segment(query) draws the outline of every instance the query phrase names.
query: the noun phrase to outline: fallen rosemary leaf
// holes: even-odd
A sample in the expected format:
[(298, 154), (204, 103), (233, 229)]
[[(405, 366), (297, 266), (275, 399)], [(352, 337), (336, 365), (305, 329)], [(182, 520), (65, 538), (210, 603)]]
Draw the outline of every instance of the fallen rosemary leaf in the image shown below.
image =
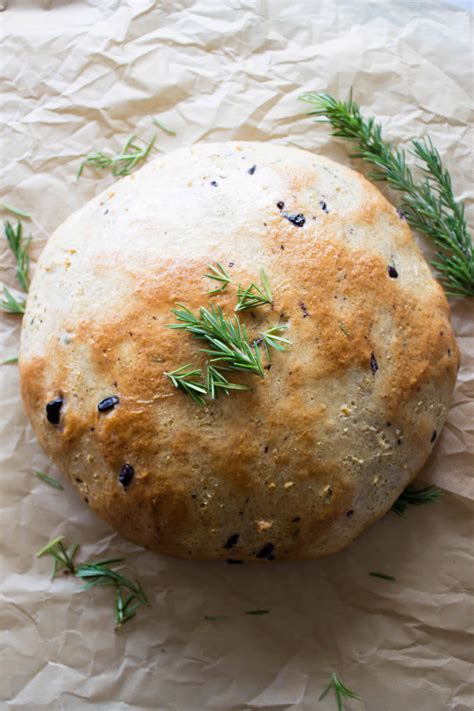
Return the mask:
[(395, 581), (396, 579), (395, 577), (381, 573), (375, 572), (369, 572), (369, 575), (378, 578), (385, 580), (391, 581)]
[(39, 470), (35, 470), (36, 477), (52, 487), (63, 491), (64, 489), (63, 485), (59, 481), (43, 472)]
[(154, 124), (166, 133), (173, 136), (176, 136), (176, 132), (173, 130), (167, 127), (161, 122), (155, 118), (154, 117), (153, 122)]
[(332, 673), (330, 682), (318, 699), (320, 702), (326, 696), (331, 689), (334, 689), (338, 711), (343, 711), (343, 703), (345, 699), (352, 699), (361, 700), (360, 696), (346, 687), (336, 673)]
[(18, 217), (26, 219), (31, 219), (31, 215), (15, 207), (5, 203), (0, 203), (0, 207), (5, 211), (10, 213)]
[(224, 615), (215, 615), (213, 616), (209, 615), (205, 615), (204, 618), (205, 619), (209, 621), (220, 621), (228, 619), (228, 616)]
[(391, 510), (398, 515), (403, 517), (409, 505), (418, 506), (435, 503), (437, 501), (443, 496), (443, 491), (435, 487), (430, 486), (419, 488), (409, 485), (392, 505)]
[(254, 610), (251, 610), (245, 611), (246, 616), (247, 615), (251, 615), (255, 616), (269, 614), (270, 610), (266, 609), (258, 609)]
[(474, 296), (474, 246), (468, 231), (463, 204), (455, 200), (450, 174), (443, 166), (440, 155), (429, 138), (411, 141), (412, 153), (419, 162), (417, 166), (423, 173), (423, 179), (417, 184), (407, 163), (405, 150), (394, 148), (382, 138), (382, 128), (373, 118), (363, 119), (358, 104), (352, 100), (352, 91), (347, 101), (340, 101), (325, 93), (307, 93), (299, 98), (303, 101), (312, 104), (314, 108), (309, 114), (316, 116), (317, 120), (331, 123), (333, 135), (351, 140), (358, 150), (351, 157), (360, 158), (376, 168), (369, 176), (374, 180), (385, 181), (393, 188), (402, 194), (401, 209), (403, 215), (413, 227), (428, 236), (437, 248), (437, 257), (432, 263), (437, 270), (448, 294), (455, 296)]
[(10, 357), (12, 358), (8, 358), (1, 362), (0, 365), (2, 365), (18, 363), (18, 357)]

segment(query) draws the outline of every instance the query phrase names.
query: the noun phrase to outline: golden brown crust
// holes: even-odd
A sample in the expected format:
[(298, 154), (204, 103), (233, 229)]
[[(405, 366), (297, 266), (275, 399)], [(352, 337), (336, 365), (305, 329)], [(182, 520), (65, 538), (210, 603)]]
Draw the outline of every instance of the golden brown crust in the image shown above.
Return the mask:
[[(41, 444), (97, 512), (130, 539), (164, 553), (184, 557), (258, 559), (316, 557), (338, 549), (389, 508), (398, 494), (424, 463), (442, 426), (460, 358), (449, 322), (448, 304), (415, 246), (408, 227), (376, 189), (354, 172), (294, 149), (243, 143), (200, 146), (178, 152), (177, 163), (187, 168), (180, 174), (169, 155), (124, 181), (73, 216), (54, 234), (41, 260), (30, 295), (22, 340), (21, 373), (24, 404)], [(286, 354), (276, 353), (264, 379), (238, 374), (233, 380), (252, 385), (250, 392), (233, 392), (201, 409), (171, 385), (162, 373), (188, 362), (204, 365), (201, 343), (166, 327), (173, 319), (169, 309), (179, 300), (195, 311), (207, 302), (206, 266), (222, 260), (236, 283), (253, 281), (264, 266), (274, 292), (274, 305), (241, 314), (252, 335), (274, 323), (286, 323), (292, 347)], [(45, 404), (59, 394), (64, 400), (59, 427), (45, 419)], [(246, 194), (249, 174), (241, 168), (242, 153), (262, 177), (252, 183), (253, 213)], [(183, 203), (187, 225), (162, 215), (162, 205)], [(213, 299), (230, 315), (235, 303), (235, 285)], [(124, 462), (132, 465), (136, 474), (126, 490), (117, 479)], [(225, 172), (217, 206), (207, 177)], [(110, 412), (97, 412), (98, 401), (115, 394), (121, 402)], [(286, 216), (301, 212), (306, 216), (304, 227), (295, 226)], [(84, 225), (97, 225), (97, 234), (84, 238)], [(224, 180), (235, 181), (226, 193)], [(72, 264), (63, 264), (66, 251)]]

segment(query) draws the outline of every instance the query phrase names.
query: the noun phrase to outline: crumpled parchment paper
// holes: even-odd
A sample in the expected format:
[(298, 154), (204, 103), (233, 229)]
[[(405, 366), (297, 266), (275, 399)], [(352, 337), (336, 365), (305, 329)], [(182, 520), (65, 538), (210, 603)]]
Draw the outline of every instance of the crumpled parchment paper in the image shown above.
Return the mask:
[[(464, 356), (448, 423), (421, 478), (449, 491), (438, 505), (409, 510), (406, 520), (389, 513), (343, 552), (317, 562), (283, 563), (260, 567), (174, 561), (129, 545), (96, 518), (65, 483), (65, 493), (50, 488), (32, 475), (36, 467), (60, 477), (36, 444), (21, 408), (16, 365), (1, 365), (1, 543), (3, 558), (0, 585), (1, 668), (0, 695), (4, 709), (216, 710), (223, 711), (336, 709), (334, 696), (317, 701), (333, 670), (364, 699), (349, 706), (370, 711), (469, 711), (474, 707), (473, 656), (474, 361), (474, 303), (453, 301), (453, 322)], [(472, 144), (472, 18), (468, 2), (458, 1), (242, 0), (88, 0), (2, 0), (0, 16), (2, 43), (0, 52), (2, 99), (1, 200), (32, 212), (33, 258), (38, 256), (48, 236), (62, 220), (113, 180), (87, 171), (81, 181), (74, 181), (80, 156), (93, 148), (118, 150), (132, 131), (147, 139), (153, 134), (152, 116), (177, 131), (176, 138), (159, 131), (158, 148), (165, 151), (198, 141), (235, 139), (268, 140), (302, 146), (348, 164), (348, 148), (330, 138), (328, 127), (313, 124), (296, 98), (305, 90), (326, 90), (342, 98), (353, 85), (355, 100), (384, 123), (386, 137), (397, 142), (430, 133), (450, 170), (458, 196), (466, 201), (468, 218), (474, 218)], [(152, 604), (119, 632), (113, 631), (111, 590), (80, 591), (79, 581), (65, 577), (50, 581), (49, 561), (34, 559), (34, 552), (59, 533), (82, 544), (81, 558), (126, 554), (128, 573), (140, 577)], [(20, 319), (7, 315), (1, 330), (2, 359), (18, 354)], [(0, 265), (3, 282), (15, 286), (12, 257), (2, 244)], [(371, 570), (396, 577), (394, 583), (369, 576)], [(247, 616), (245, 610), (268, 608), (266, 616)], [(227, 619), (209, 622), (204, 615), (222, 615)]]

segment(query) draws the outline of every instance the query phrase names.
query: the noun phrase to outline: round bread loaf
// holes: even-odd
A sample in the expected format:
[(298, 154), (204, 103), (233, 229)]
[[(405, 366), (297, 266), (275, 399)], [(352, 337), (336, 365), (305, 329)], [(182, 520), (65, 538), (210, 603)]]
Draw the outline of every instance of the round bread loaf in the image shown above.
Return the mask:
[[(159, 158), (111, 187), (71, 216), (52, 235), (40, 259), (28, 299), (22, 334), (20, 363), (23, 401), (39, 442), (93, 509), (129, 540), (165, 554), (188, 558), (223, 558), (235, 561), (317, 557), (339, 550), (388, 509), (426, 461), (443, 426), (458, 367), (459, 353), (450, 325), (448, 302), (415, 244), (404, 217), (360, 174), (309, 152), (268, 143), (230, 142), (187, 147)], [(177, 320), (170, 310), (178, 301), (197, 314), (200, 307), (220, 304), (227, 319), (234, 315), (238, 285), (260, 284), (261, 269), (266, 273), (274, 302), (238, 313), (252, 344), (261, 332), (280, 324), (288, 328), (278, 334), (292, 342), (283, 353), (271, 348), (271, 364), (259, 339), (264, 377), (227, 371), (229, 380), (249, 386), (200, 405), (163, 375), (188, 363), (203, 370), (209, 357), (201, 351), (210, 345), (182, 330), (166, 328)], [(219, 262), (233, 281), (217, 295), (207, 293), (220, 285), (204, 275)]]

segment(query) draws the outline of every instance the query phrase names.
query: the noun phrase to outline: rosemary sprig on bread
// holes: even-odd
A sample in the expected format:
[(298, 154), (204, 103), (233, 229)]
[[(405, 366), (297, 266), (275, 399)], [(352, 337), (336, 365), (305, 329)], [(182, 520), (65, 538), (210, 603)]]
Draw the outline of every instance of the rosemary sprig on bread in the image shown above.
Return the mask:
[[(191, 363), (163, 374), (170, 379), (174, 386), (189, 395), (199, 405), (205, 405), (204, 395), (209, 395), (211, 399), (216, 399), (220, 389), (228, 396), (230, 390), (247, 390), (249, 386), (230, 382), (222, 371), (238, 371), (264, 378), (264, 367), (260, 347), (263, 343), (269, 368), (271, 362), (270, 347), (282, 353), (291, 345), (291, 341), (275, 334), (287, 329), (286, 325), (278, 324), (260, 333), (258, 338), (252, 340), (249, 336), (246, 327), (236, 314), (230, 319), (225, 316), (221, 306), (200, 307), (197, 314), (179, 302), (171, 311), (176, 317), (177, 323), (167, 325), (169, 329), (184, 330), (195, 338), (205, 341), (208, 347), (200, 350), (208, 356), (206, 382), (201, 382), (196, 379), (201, 375), (201, 369), (195, 369)], [(238, 285), (236, 311), (242, 311), (273, 303), (273, 297), (267, 277), (262, 269), (260, 287), (253, 281), (246, 289)], [(218, 294), (231, 283), (231, 277), (218, 262), (216, 267), (209, 265), (210, 272), (205, 277), (221, 282), (222, 286), (209, 293)]]
[(403, 149), (395, 148), (382, 138), (382, 127), (372, 117), (365, 119), (351, 93), (347, 101), (341, 101), (326, 93), (307, 93), (299, 98), (313, 106), (313, 110), (308, 112), (320, 121), (331, 123), (333, 135), (351, 140), (357, 149), (350, 157), (360, 158), (375, 167), (368, 177), (378, 181), (385, 181), (402, 195), (400, 215), (405, 217), (412, 227), (431, 238), (436, 248), (436, 258), (432, 261), (448, 294), (455, 296), (474, 296), (474, 246), (468, 231), (463, 204), (454, 198), (451, 176), (442, 163), (440, 155), (429, 138), (411, 141), (411, 154), (418, 158), (417, 167), (423, 172), (423, 178), (417, 183), (408, 165), (406, 153)]

